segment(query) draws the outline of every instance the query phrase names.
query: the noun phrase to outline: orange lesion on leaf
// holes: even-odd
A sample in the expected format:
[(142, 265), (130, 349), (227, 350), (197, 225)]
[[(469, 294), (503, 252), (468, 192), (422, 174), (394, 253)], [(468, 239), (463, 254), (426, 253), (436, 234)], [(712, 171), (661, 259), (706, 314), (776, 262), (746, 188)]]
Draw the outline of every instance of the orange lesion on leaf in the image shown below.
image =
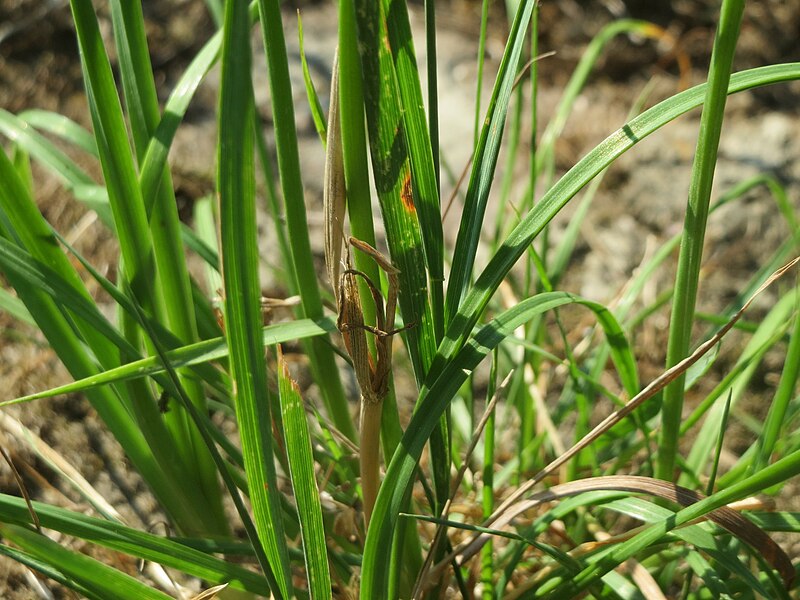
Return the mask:
[(415, 209), (411, 179), (411, 172), (407, 170), (401, 192), (401, 199), (407, 212), (411, 213), (415, 213)]

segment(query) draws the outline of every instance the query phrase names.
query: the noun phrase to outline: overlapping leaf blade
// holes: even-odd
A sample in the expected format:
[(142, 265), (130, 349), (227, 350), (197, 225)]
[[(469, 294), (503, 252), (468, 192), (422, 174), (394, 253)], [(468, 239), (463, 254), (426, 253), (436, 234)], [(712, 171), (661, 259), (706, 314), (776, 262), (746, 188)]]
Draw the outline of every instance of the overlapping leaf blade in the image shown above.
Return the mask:
[(536, 0), (528, 0), (519, 4), (511, 29), (481, 133), (475, 153), (465, 205), (453, 254), (453, 262), (449, 278), (445, 308), (446, 324), (449, 328), (458, 313), (463, 298), (469, 288), (486, 208), (498, 158), (511, 94), (526, 37), (526, 33)]
[(406, 331), (409, 352), (417, 382), (423, 381), (435, 353), (436, 343), (426, 269), (419, 267), (426, 264), (420, 222), (414, 202), (407, 127), (404, 123), (398, 82), (393, 59), (388, 49), (389, 43), (385, 22), (387, 17), (384, 4), (357, 0), (355, 4), (361, 66), (364, 77), (364, 93), (370, 151), (375, 182), (392, 262), (399, 270), (400, 289), (399, 302), (404, 322), (413, 326)]

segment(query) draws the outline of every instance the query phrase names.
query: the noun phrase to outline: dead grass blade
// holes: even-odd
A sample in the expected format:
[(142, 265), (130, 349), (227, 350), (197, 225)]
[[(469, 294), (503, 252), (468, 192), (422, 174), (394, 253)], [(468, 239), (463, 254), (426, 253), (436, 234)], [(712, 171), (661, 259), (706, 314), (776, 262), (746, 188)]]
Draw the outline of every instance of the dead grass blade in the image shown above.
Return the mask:
[(327, 131), (326, 156), (324, 172), (323, 199), (325, 226), (324, 250), (329, 279), (338, 305), (340, 292), (339, 287), (342, 257), (345, 242), (344, 225), (346, 206), (346, 188), (343, 161), (343, 155), (339, 109), (339, 82), (338, 49), (334, 58)]
[(193, 597), (191, 600), (211, 600), (217, 597), (217, 594), (223, 590), (228, 587), (228, 584), (222, 584), (208, 589)]
[[(504, 510), (498, 518), (492, 521), (492, 528), (497, 529), (507, 525), (521, 514), (541, 504), (592, 491), (616, 491), (647, 494), (668, 500), (685, 507), (704, 499), (705, 495), (669, 482), (647, 477), (622, 475), (590, 478), (557, 485), (549, 489), (535, 494), (528, 499), (518, 501)], [(708, 513), (705, 518), (717, 524), (749, 545), (779, 572), (788, 589), (794, 578), (794, 568), (788, 555), (760, 528), (732, 508), (725, 506)], [(476, 554), (488, 539), (488, 534), (479, 534), (454, 550), (449, 559), (457, 556), (462, 564)], [(618, 542), (624, 539), (617, 536), (604, 543)], [(632, 536), (630, 531), (625, 537)]]
[(37, 514), (34, 509), (32, 502), (31, 497), (22, 477), (16, 467), (10, 456), (3, 445), (0, 445), (0, 454), (11, 470), (15, 481), (20, 492), (27, 506), (33, 524), (36, 530), (41, 534), (41, 525)]

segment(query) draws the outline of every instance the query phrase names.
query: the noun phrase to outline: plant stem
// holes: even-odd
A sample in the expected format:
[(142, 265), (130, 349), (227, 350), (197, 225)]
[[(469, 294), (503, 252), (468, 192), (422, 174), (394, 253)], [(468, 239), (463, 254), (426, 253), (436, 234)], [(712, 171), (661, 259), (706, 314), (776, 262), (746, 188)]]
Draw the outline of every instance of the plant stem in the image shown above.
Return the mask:
[[(714, 44), (691, 182), (677, 272), (667, 352), (667, 370), (688, 356), (699, 279), (699, 274), (713, 179), (733, 59), (744, 7), (744, 0), (723, 0), (720, 21)], [(662, 427), (659, 439), (659, 452), (655, 477), (672, 481), (680, 431), (684, 394), (684, 377), (682, 376), (665, 389), (662, 411)]]
[(370, 401), (362, 397), (361, 402), (360, 431), (360, 468), (363, 499), (365, 531), (368, 527), (380, 484), (380, 431), (383, 401)]

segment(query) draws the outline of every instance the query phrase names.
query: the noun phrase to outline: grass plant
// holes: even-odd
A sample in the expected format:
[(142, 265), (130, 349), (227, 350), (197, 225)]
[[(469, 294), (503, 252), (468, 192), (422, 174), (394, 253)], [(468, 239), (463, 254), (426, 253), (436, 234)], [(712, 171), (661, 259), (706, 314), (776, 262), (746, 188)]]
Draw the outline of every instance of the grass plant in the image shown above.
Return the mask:
[[(0, 254), (0, 310), (41, 333), (75, 382), (0, 403), (0, 408), (69, 393), (83, 393), (155, 497), (170, 526), (162, 536), (126, 524), (66, 468), (58, 470), (99, 512), (88, 515), (21, 496), (0, 494), (0, 553), (89, 599), (174, 598), (191, 578), (220, 598), (433, 598), (448, 593), (491, 598), (634, 598), (669, 597), (790, 597), (796, 566), (770, 532), (800, 533), (800, 519), (791, 507), (767, 513), (763, 503), (742, 511), (736, 503), (755, 495), (778, 496), (800, 471), (798, 291), (791, 283), (800, 234), (796, 212), (780, 182), (765, 172), (713, 197), (712, 185), (728, 95), (800, 79), (800, 63), (787, 63), (731, 72), (745, 2), (722, 0), (707, 82), (679, 92), (633, 116), (558, 177), (554, 147), (609, 40), (629, 34), (668, 41), (666, 33), (646, 21), (619, 20), (609, 25), (588, 45), (549, 124), (540, 126), (537, 1), (509, 2), (510, 28), (488, 105), (480, 106), (489, 3), (483, 2), (479, 41), (477, 109), (464, 117), (464, 139), (475, 141), (455, 245), (445, 244), (438, 121), (435, 1), (426, 0), (427, 96), (424, 92), (405, 0), (339, 0), (338, 59), (328, 117), (303, 53), (306, 92), (327, 157), (325, 173), (311, 172), (300, 159), (284, 25), (293, 17), (275, 0), (206, 0), (217, 31), (198, 53), (162, 107), (158, 103), (141, 2), (109, 1), (112, 35), (104, 39), (93, 2), (71, 0), (92, 131), (60, 115), (32, 109), (16, 115), (0, 109)], [(702, 116), (683, 229), (643, 263), (612, 304), (589, 300), (561, 288), (595, 193), (617, 158), (683, 115), (700, 108)], [(731, 305), (714, 314), (697, 313), (707, 220), (755, 188), (769, 191), (786, 226), (785, 241), (763, 263)], [(167, 154), (200, 83), (217, 62), (221, 68), (218, 99), (215, 194), (197, 203), (192, 228), (179, 220)], [(114, 280), (107, 280), (48, 223), (36, 205), (31, 160), (48, 170), (117, 237), (120, 263)], [(257, 225), (258, 169), (272, 216), (277, 278), (298, 299), (292, 319), (263, 324)], [(45, 529), (185, 574), (170, 588), (143, 575), (135, 577), (46, 536)], [(669, 342), (663, 374), (647, 383), (634, 338), (654, 314), (672, 303)], [(768, 351), (784, 358), (763, 422), (746, 414), (739, 401)], [(315, 267), (304, 181), (324, 180), (327, 283)], [(281, 346), (299, 341), (319, 398), (295, 383)], [(753, 447), (722, 463), (727, 426), (736, 419), (752, 428)], [(268, 71), (273, 127), (265, 131), (257, 115), (252, 70)], [(583, 191), (580, 206), (558, 245), (550, 243), (549, 223)], [(781, 295), (758, 324), (748, 321), (749, 302), (770, 285)], [(676, 277), (653, 301), (643, 293), (679, 249)], [(416, 398), (410, 420), (400, 418), (395, 382), (412, 387)], [(718, 350), (734, 327), (746, 340), (724, 368)], [(352, 369), (360, 389), (361, 410), (348, 399), (341, 374)], [(593, 323), (577, 335), (566, 316), (573, 308)], [(528, 165), (524, 186), (511, 185), (518, 156)], [(491, 354), (489, 384), (482, 391), (475, 373)], [(495, 223), (487, 222), (487, 206), (500, 194), (503, 203)], [(254, 59), (251, 41), (257, 27), (265, 60)], [(201, 260), (207, 280), (190, 275), (189, 260)], [(701, 396), (687, 415), (683, 398), (688, 389)], [(227, 437), (220, 423), (235, 421), (238, 444)], [(109, 299), (117, 306), (114, 319), (99, 309)], [(103, 174), (98, 180), (80, 165), (90, 162)], [(211, 305), (219, 287), (222, 301), (218, 316)], [(699, 386), (722, 369), (717, 385)], [(524, 158), (526, 126), (533, 132)]]

